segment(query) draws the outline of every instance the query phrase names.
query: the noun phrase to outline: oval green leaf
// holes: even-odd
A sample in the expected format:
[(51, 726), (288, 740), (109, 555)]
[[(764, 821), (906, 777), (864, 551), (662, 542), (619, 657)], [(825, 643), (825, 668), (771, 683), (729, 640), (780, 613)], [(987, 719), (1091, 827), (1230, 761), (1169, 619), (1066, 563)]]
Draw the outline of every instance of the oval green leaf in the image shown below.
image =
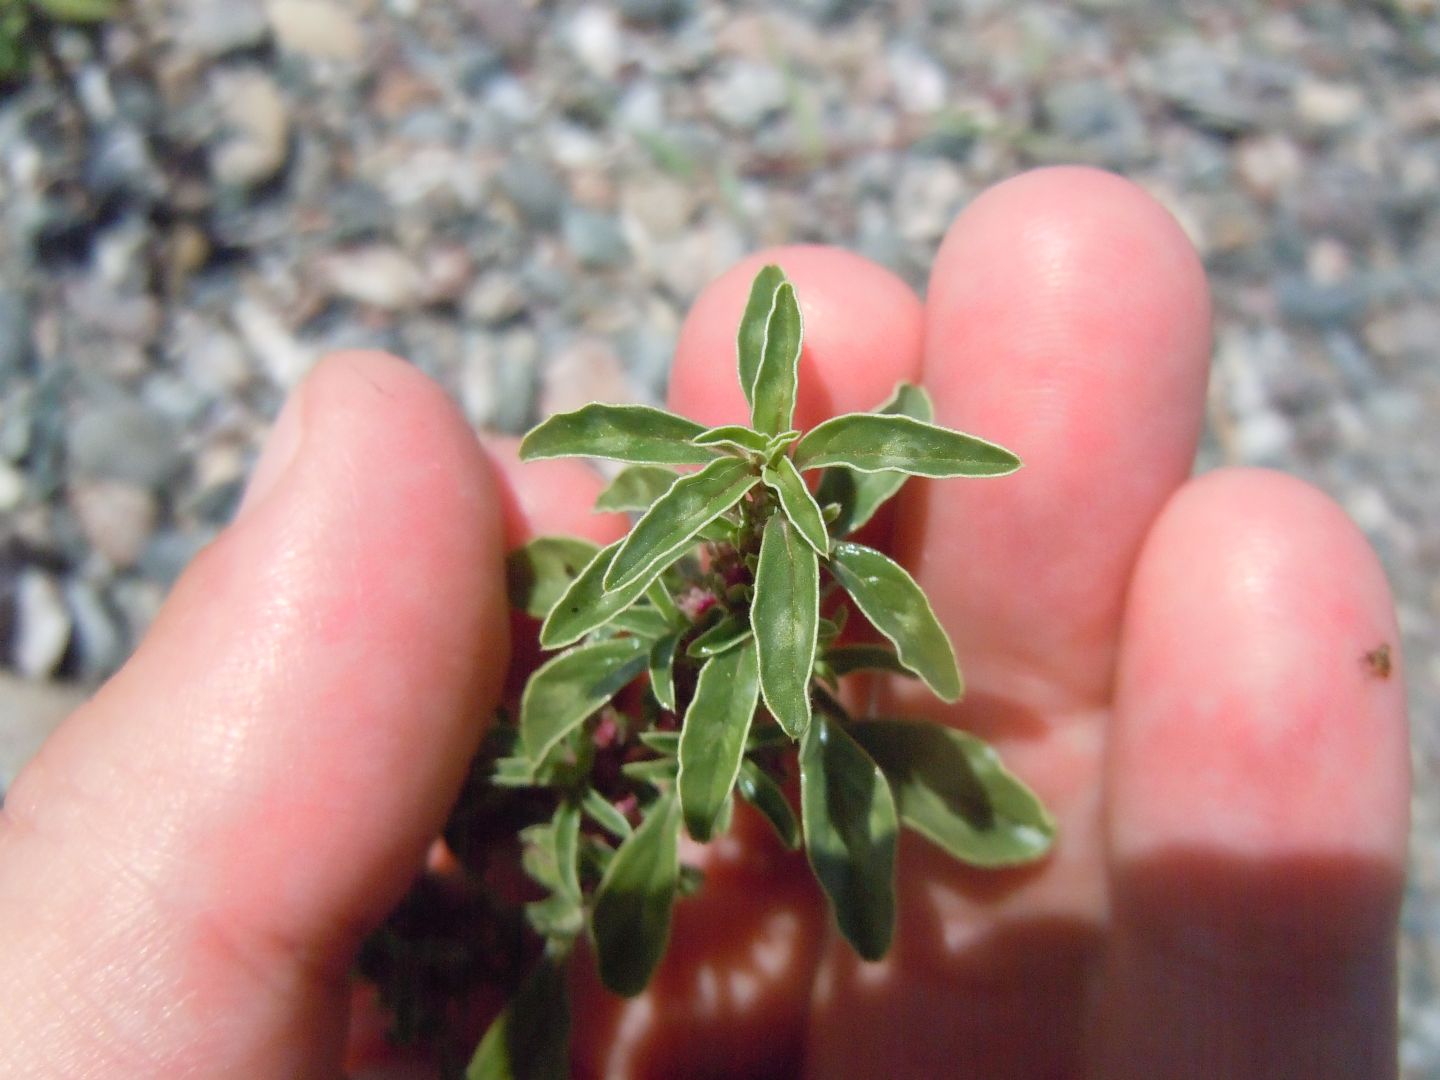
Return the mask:
[(638, 600), (664, 569), (658, 566), (650, 575), (642, 575), (620, 589), (606, 590), (603, 579), (622, 543), (622, 539), (599, 551), (554, 604), (541, 628), (539, 643), (546, 649), (558, 649), (572, 644), (593, 631), (608, 624)]
[(593, 559), (599, 549), (594, 543), (577, 538), (562, 536), (542, 536), (507, 554), (506, 560), (507, 594), (512, 607), (540, 619), (545, 618), (573, 581)]
[(617, 994), (634, 997), (645, 988), (666, 947), (679, 872), (679, 812), (674, 792), (664, 794), (649, 809), (643, 822), (619, 847), (595, 893), (592, 926), (600, 976), (605, 986)]
[(734, 786), (759, 694), (758, 667), (753, 639), (743, 646), (714, 657), (701, 669), (694, 696), (684, 718), (679, 749), (678, 793), (685, 823), (691, 836), (702, 843), (710, 840), (718, 818)]
[(519, 454), (522, 461), (571, 456), (590, 456), (641, 464), (664, 465), (705, 464), (714, 458), (714, 452), (694, 445), (692, 439), (706, 429), (693, 421), (650, 406), (591, 403), (575, 411), (552, 416), (530, 431), (521, 442)]
[(820, 711), (801, 740), (799, 764), (805, 849), (817, 879), (829, 898), (841, 932), (863, 958), (872, 961), (883, 957), (892, 941), (895, 919), (895, 870), (898, 822), (894, 799), (883, 774), (866, 753), (839, 725)]
[(979, 438), (905, 416), (869, 414), (850, 414), (829, 419), (807, 432), (796, 445), (794, 452), (795, 465), (802, 470), (839, 465), (865, 473), (889, 470), (932, 478), (997, 476), (1013, 472), (1022, 466), (1019, 458), (1009, 450)]
[(522, 694), (518, 727), (524, 752), (534, 764), (542, 762), (551, 749), (646, 667), (649, 643), (627, 636), (581, 646), (553, 658), (542, 666), (530, 677)]
[(793, 738), (798, 738), (809, 726), (811, 715), (810, 682), (816, 652), (819, 615), (819, 585), (818, 562), (815, 552), (783, 515), (776, 513), (765, 525), (754, 586), (755, 593), (750, 616), (756, 639), (762, 692), (765, 704), (782, 728)]
[(622, 543), (603, 579), (606, 590), (620, 590), (638, 580), (651, 580), (690, 545), (698, 532), (736, 504), (760, 479), (747, 461), (723, 456), (698, 472), (683, 477), (649, 509)]
[(903, 822), (962, 862), (981, 867), (1006, 867), (1031, 863), (1048, 853), (1055, 835), (1055, 822), (1032, 791), (1004, 767), (994, 749), (974, 735), (925, 721), (875, 719), (857, 722), (848, 729), (881, 768), (891, 785)]
[(836, 541), (827, 565), (872, 625), (895, 645), (901, 663), (925, 681), (936, 695), (946, 702), (956, 702), (963, 694), (963, 683), (952, 645), (920, 587), (900, 565), (878, 551), (850, 541)]
[(783, 271), (776, 265), (767, 265), (761, 269), (753, 280), (745, 309), (740, 324), (737, 339), (737, 355), (739, 380), (748, 405), (753, 403), (753, 389), (763, 356), (767, 326), (776, 290), (786, 280)]
[[(837, 466), (824, 470), (817, 494), (817, 501), (823, 506), (834, 505), (838, 511), (833, 519), (828, 519), (833, 533), (838, 536), (845, 536), (863, 527), (883, 504), (897, 493), (908, 478), (904, 473), (889, 471), (863, 473)], [(933, 419), (933, 408), (927, 393), (920, 387), (901, 381), (891, 396), (872, 412), (884, 415), (903, 415), (927, 422)]]
[(693, 640), (687, 648), (687, 655), (698, 659), (712, 657), (728, 651), (746, 640), (751, 635), (751, 628), (747, 619), (731, 614), (725, 616)]
[(795, 403), (799, 360), (802, 348), (803, 324), (793, 285), (785, 281), (775, 291), (773, 305), (768, 315), (762, 359), (755, 378), (752, 402), (752, 425), (755, 430), (768, 435), (776, 435), (791, 429)]
[(707, 430), (693, 440), (697, 446), (731, 448), (744, 454), (765, 454), (770, 448), (770, 441), (767, 437), (741, 425), (727, 425)]
[(587, 787), (581, 799), (581, 808), (587, 817), (615, 837), (622, 840), (628, 837), (633, 830), (628, 820), (603, 794), (591, 787)]
[(680, 474), (665, 466), (651, 465), (630, 465), (618, 473), (597, 498), (594, 506), (596, 511), (615, 512), (623, 511), (646, 510), (678, 480)]
[(820, 508), (790, 459), (783, 455), (776, 458), (773, 466), (767, 466), (762, 472), (762, 481), (778, 495), (783, 511), (803, 538), (822, 556), (828, 553), (829, 538)]
[(676, 629), (655, 641), (651, 648), (648, 660), (650, 687), (656, 699), (663, 708), (674, 712), (676, 704), (673, 667), (679, 643), (686, 631), (682, 629)]
[(751, 759), (747, 758), (742, 762), (736, 785), (737, 789), (743, 798), (758, 810), (768, 820), (783, 844), (792, 851), (800, 846), (800, 834), (799, 825), (788, 800), (779, 785)]
[(563, 962), (545, 954), (522, 984), (516, 996), (492, 1023), (476, 1050), (465, 1072), (465, 1080), (565, 1080), (570, 1075), (569, 1052), (571, 1018), (567, 977)]

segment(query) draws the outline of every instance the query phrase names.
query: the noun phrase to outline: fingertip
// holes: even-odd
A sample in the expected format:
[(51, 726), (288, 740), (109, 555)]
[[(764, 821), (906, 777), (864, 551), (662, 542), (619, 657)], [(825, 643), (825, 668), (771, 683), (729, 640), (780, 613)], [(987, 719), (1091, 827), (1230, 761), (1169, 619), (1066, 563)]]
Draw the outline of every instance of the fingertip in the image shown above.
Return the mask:
[(705, 289), (685, 319), (679, 339), (669, 395), (673, 408), (705, 424), (743, 423), (749, 411), (736, 374), (736, 334), (754, 274), (764, 265), (777, 263), (795, 285), (805, 324), (796, 415), (799, 426), (807, 427), (837, 413), (870, 409), (885, 399), (899, 380), (917, 379), (923, 327), (922, 306), (912, 290), (897, 275), (860, 256), (838, 248), (816, 245), (795, 245), (766, 250), (747, 257)]

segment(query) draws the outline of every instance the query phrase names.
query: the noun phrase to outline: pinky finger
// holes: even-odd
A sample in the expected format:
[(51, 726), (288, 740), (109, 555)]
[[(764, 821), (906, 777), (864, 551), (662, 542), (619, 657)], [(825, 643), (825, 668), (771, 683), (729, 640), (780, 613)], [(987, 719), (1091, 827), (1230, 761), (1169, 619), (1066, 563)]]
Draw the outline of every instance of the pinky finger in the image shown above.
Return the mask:
[(1235, 470), (1194, 481), (1171, 501), (1150, 534), (1131, 587), (1108, 763), (1109, 857), (1115, 929), (1102, 998), (1097, 1077), (1382, 1078), (1396, 1075), (1395, 936), (1408, 826), (1409, 776), (1405, 707), (1392, 604), (1382, 570), (1364, 539), (1331, 501), (1298, 481), (1276, 474)]

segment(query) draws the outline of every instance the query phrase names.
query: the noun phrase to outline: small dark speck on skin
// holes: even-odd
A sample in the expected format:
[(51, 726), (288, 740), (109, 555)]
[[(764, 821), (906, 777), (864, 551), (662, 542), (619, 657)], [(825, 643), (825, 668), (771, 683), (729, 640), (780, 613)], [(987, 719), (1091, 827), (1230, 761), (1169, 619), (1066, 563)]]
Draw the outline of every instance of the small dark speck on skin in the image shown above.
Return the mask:
[(1377, 647), (1366, 652), (1361, 659), (1364, 664), (1373, 676), (1382, 680), (1390, 677), (1392, 670), (1391, 650), (1389, 644), (1381, 642)]

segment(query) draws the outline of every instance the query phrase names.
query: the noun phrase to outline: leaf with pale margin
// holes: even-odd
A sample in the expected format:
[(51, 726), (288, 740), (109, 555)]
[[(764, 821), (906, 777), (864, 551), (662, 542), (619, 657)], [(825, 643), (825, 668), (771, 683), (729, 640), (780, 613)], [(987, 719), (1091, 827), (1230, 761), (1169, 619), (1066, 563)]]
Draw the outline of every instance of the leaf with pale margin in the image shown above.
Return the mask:
[(673, 627), (671, 622), (660, 612), (648, 605), (636, 605), (618, 613), (612, 621), (614, 627), (653, 642), (668, 634)]
[(668, 936), (679, 871), (679, 809), (674, 792), (662, 794), (638, 828), (620, 845), (596, 891), (591, 921), (600, 977), (606, 988), (624, 996), (635, 996), (643, 990), (663, 954)]
[(791, 460), (783, 455), (776, 459), (773, 467), (768, 466), (762, 470), (762, 481), (778, 495), (783, 511), (803, 538), (822, 556), (828, 553), (829, 538), (820, 509)]
[(509, 553), (506, 558), (507, 595), (511, 606), (539, 619), (545, 618), (576, 577), (593, 559), (599, 549), (594, 543), (577, 538), (562, 536), (542, 536)]
[(946, 702), (958, 701), (963, 694), (963, 684), (952, 644), (919, 586), (901, 566), (878, 551), (850, 541), (836, 541), (827, 566), (872, 625), (896, 646), (900, 662), (924, 680), (934, 693)]
[(650, 406), (591, 403), (575, 411), (552, 416), (529, 432), (521, 442), (519, 454), (522, 461), (575, 456), (599, 457), (639, 464), (664, 465), (705, 464), (714, 459), (714, 451), (694, 445), (692, 439), (706, 429), (693, 421)]
[(631, 465), (622, 470), (597, 497), (594, 507), (596, 511), (612, 512), (646, 510), (679, 479), (680, 474), (665, 466), (653, 465)]
[[(837, 466), (824, 470), (816, 497), (821, 506), (834, 505), (838, 511), (830, 521), (831, 531), (838, 536), (845, 536), (863, 527), (883, 504), (898, 492), (908, 478), (907, 474), (891, 471), (864, 473)], [(872, 411), (884, 415), (905, 415), (928, 423), (933, 417), (933, 407), (926, 391), (910, 383), (900, 382), (889, 399)]]
[(651, 648), (648, 660), (650, 687), (656, 699), (663, 708), (673, 711), (676, 707), (676, 703), (673, 667), (679, 643), (686, 631), (682, 629), (676, 629), (655, 641)]
[(492, 1023), (476, 1050), (465, 1072), (465, 1080), (566, 1080), (570, 1074), (569, 1050), (571, 1018), (567, 977), (563, 962), (544, 954), (521, 985), (516, 996)]
[(678, 754), (680, 734), (678, 731), (651, 730), (638, 732), (639, 742), (658, 753), (672, 757)]
[(554, 746), (646, 668), (648, 653), (647, 643), (637, 638), (625, 637), (580, 646), (553, 658), (539, 668), (529, 679), (522, 695), (518, 727), (523, 750), (533, 763), (541, 763)]
[(882, 769), (892, 788), (903, 822), (962, 862), (981, 867), (1008, 867), (1036, 861), (1051, 848), (1056, 823), (1030, 789), (1003, 766), (993, 747), (967, 733), (925, 721), (867, 719), (853, 724), (849, 730)]
[(599, 551), (554, 605), (541, 628), (539, 643), (546, 649), (563, 648), (579, 640), (587, 634), (606, 625), (639, 600), (664, 568), (657, 568), (652, 575), (638, 577), (622, 589), (608, 590), (603, 586), (603, 578), (623, 542), (623, 538)]
[(637, 580), (650, 580), (691, 545), (696, 533), (737, 504), (760, 479), (747, 461), (723, 456), (700, 471), (683, 477), (642, 517), (622, 543), (603, 579), (606, 590), (620, 590)]
[(794, 447), (795, 466), (802, 470), (838, 465), (862, 472), (893, 471), (932, 478), (1000, 476), (1016, 471), (1021, 465), (1020, 459), (1009, 450), (973, 436), (908, 417), (858, 413), (832, 418), (809, 430)]
[(818, 561), (814, 551), (782, 514), (774, 514), (765, 525), (755, 578), (751, 620), (757, 642), (761, 685), (765, 704), (782, 728), (795, 739), (807, 729), (811, 716), (810, 681), (816, 652), (819, 615), (819, 584)]
[(755, 379), (752, 403), (752, 426), (758, 431), (768, 435), (776, 435), (791, 429), (795, 404), (799, 361), (802, 347), (803, 323), (793, 285), (786, 281), (777, 288), (767, 322), (764, 347), (760, 366)]
[(587, 817), (612, 835), (622, 840), (628, 837), (633, 830), (627, 818), (602, 794), (593, 788), (587, 788), (582, 796), (581, 808)]
[(753, 280), (737, 336), (737, 355), (739, 380), (748, 405), (753, 403), (753, 389), (763, 356), (768, 319), (774, 304), (775, 291), (786, 281), (783, 271), (776, 265), (767, 265), (761, 269)]
[(886, 672), (912, 678), (916, 677), (915, 673), (903, 665), (894, 651), (877, 645), (847, 645), (832, 648), (825, 652), (824, 658), (836, 676), (841, 677), (859, 671), (869, 670)]
[(691, 837), (700, 842), (708, 841), (735, 783), (759, 694), (758, 669), (753, 638), (742, 647), (730, 650), (709, 660), (701, 670), (692, 702), (685, 713), (679, 749), (678, 793), (685, 823)]
[(731, 448), (743, 454), (763, 454), (768, 451), (770, 440), (765, 436), (743, 425), (727, 425), (707, 430), (693, 440), (697, 446)]
[(800, 846), (800, 831), (798, 822), (788, 800), (779, 785), (752, 760), (747, 758), (742, 762), (736, 785), (742, 797), (759, 811), (768, 820), (783, 844), (792, 851)]
[(748, 620), (737, 615), (731, 614), (725, 616), (693, 640), (687, 648), (687, 655), (692, 658), (701, 659), (716, 656), (729, 650), (750, 638), (751, 630)]
[(895, 917), (895, 869), (898, 821), (892, 793), (881, 770), (849, 735), (823, 712), (818, 712), (801, 742), (799, 761), (802, 818), (807, 855), (816, 876), (830, 900), (840, 930), (862, 958), (874, 961), (886, 954), (893, 936)]

